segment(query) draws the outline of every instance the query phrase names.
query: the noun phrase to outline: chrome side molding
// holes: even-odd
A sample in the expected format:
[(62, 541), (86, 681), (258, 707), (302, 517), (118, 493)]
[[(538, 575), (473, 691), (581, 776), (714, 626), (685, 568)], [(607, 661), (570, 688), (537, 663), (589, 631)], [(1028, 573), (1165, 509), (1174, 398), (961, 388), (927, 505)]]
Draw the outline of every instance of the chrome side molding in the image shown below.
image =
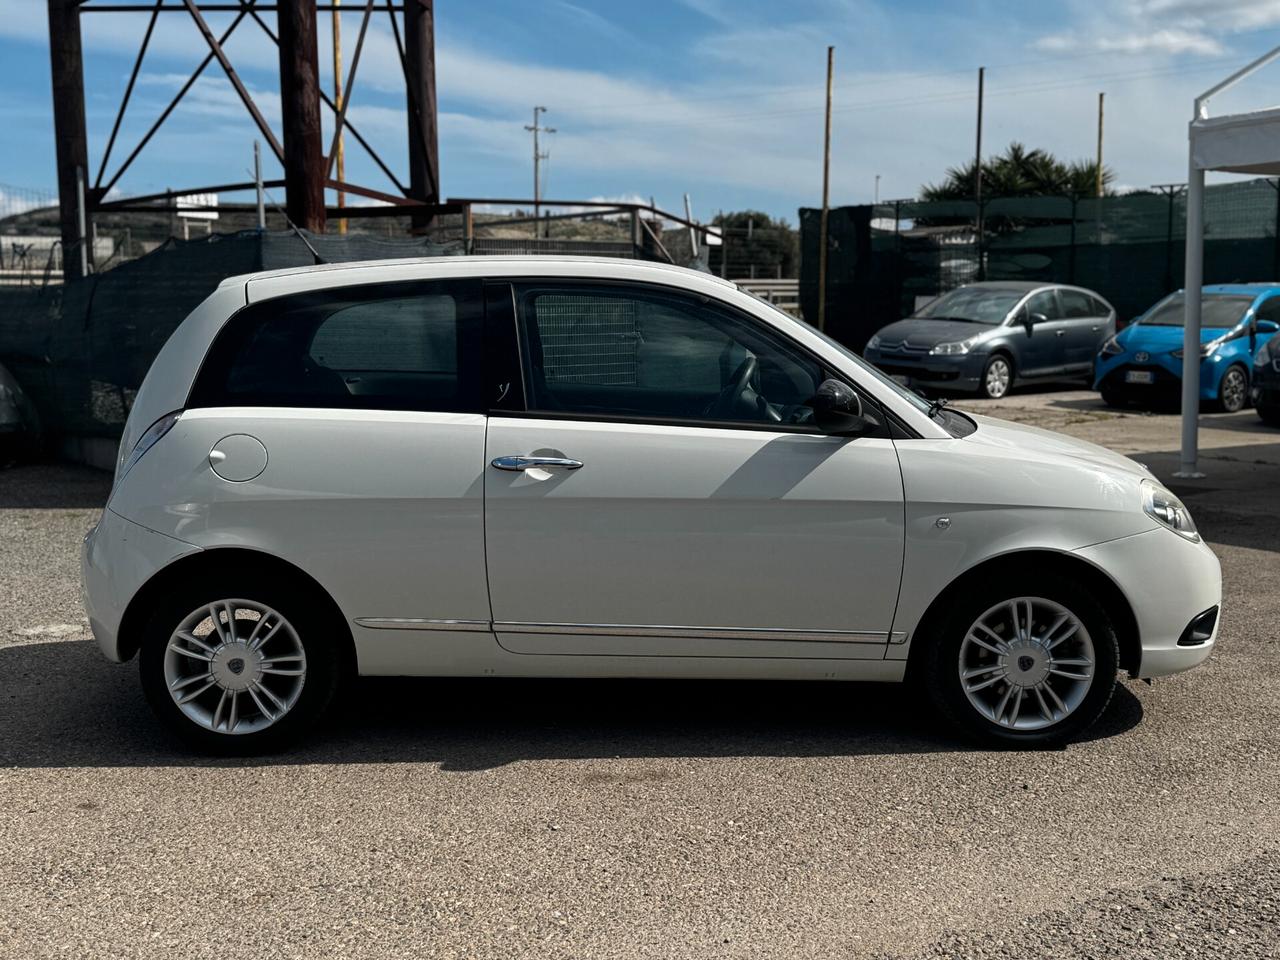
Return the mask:
[(740, 628), (623, 624), (552, 623), (450, 619), (368, 617), (355, 619), (356, 625), (376, 629), (435, 631), (494, 632), (552, 635), (586, 635), (765, 641), (886, 644), (904, 642), (906, 633), (897, 630), (891, 634), (881, 631), (837, 631), (833, 630), (803, 631), (767, 628)]

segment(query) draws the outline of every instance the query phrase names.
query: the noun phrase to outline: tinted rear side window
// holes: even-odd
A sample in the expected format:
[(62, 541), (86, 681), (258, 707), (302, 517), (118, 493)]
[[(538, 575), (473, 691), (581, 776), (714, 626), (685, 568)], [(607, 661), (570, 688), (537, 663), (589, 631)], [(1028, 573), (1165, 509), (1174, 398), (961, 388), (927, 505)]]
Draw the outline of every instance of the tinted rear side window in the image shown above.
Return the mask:
[(268, 300), (251, 305), (230, 320), (216, 339), (192, 392), (189, 406), (286, 406), (467, 412), (479, 410), (480, 349), (483, 309), (476, 281), (448, 281), (370, 285), (335, 289)]
[(1105, 311), (1098, 311), (1095, 300), (1082, 292), (1063, 288), (1059, 293), (1063, 316), (1068, 319), (1077, 318), (1087, 318), (1096, 316), (1105, 315)]

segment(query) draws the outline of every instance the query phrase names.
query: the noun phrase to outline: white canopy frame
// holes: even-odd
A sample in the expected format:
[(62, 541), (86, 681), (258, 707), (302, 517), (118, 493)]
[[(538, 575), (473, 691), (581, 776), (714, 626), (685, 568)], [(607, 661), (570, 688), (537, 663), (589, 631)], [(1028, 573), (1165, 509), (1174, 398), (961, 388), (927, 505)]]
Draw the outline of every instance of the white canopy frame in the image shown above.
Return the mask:
[(1202, 302), (1204, 235), (1204, 179), (1208, 170), (1280, 176), (1280, 108), (1213, 118), (1208, 115), (1209, 100), (1280, 57), (1279, 45), (1196, 98), (1189, 130), (1189, 169), (1187, 203), (1185, 278), (1185, 316), (1181, 414), (1181, 463), (1176, 478), (1199, 478), (1205, 475), (1197, 470)]

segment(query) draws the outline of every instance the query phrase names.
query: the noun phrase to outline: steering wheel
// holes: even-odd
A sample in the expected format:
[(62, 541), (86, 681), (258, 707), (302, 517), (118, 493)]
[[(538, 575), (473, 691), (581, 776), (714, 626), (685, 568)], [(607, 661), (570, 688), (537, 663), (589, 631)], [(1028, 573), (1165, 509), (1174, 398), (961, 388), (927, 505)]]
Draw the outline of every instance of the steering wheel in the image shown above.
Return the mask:
[(750, 354), (743, 361), (715, 400), (710, 403), (704, 411), (704, 416), (729, 419), (741, 414), (745, 407), (751, 407), (757, 418), (775, 422), (781, 420), (781, 416), (755, 388), (759, 367), (757, 358)]

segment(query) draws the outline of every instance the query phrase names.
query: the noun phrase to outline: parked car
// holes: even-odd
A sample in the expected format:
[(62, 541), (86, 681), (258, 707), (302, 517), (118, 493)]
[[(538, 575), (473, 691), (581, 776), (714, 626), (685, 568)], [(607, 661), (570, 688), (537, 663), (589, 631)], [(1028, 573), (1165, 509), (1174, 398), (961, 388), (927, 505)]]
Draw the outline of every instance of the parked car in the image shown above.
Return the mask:
[(990, 398), (1002, 397), (1019, 381), (1089, 377), (1094, 356), (1100, 344), (1115, 333), (1116, 312), (1100, 295), (1079, 287), (1028, 282), (992, 281), (964, 285), (934, 300), (906, 319), (887, 325), (870, 338), (863, 353), (864, 358), (892, 376), (912, 386), (972, 391)]
[(1280, 426), (1280, 349), (1280, 341), (1268, 341), (1261, 344), (1254, 355), (1251, 394), (1251, 399), (1260, 418), (1265, 422), (1273, 426)]
[(161, 720), (209, 751), (253, 751), (288, 741), (328, 710), (353, 675), (637, 677), (917, 681), (956, 729), (993, 740), (1029, 745), (1071, 738), (1097, 719), (1111, 696), (1118, 668), (1148, 678), (1193, 668), (1213, 650), (1221, 590), (1219, 566), (1180, 501), (1133, 460), (1069, 437), (962, 413), (923, 400), (805, 324), (713, 276), (661, 265), (599, 259), (473, 257), (338, 265), (229, 278), (176, 329), (148, 372), (127, 420), (108, 506), (83, 545), (84, 596), (91, 629), (110, 661), (139, 656), (142, 686)]
[[(1256, 283), (1203, 286), (1202, 305), (1200, 400), (1222, 411), (1235, 412), (1245, 407), (1250, 395), (1250, 378), (1256, 352), (1280, 329), (1280, 285)], [(1108, 405), (1121, 406), (1133, 401), (1149, 401), (1162, 395), (1176, 399), (1182, 387), (1185, 293), (1180, 289), (1162, 300), (1101, 346), (1096, 359), (1094, 386)]]

